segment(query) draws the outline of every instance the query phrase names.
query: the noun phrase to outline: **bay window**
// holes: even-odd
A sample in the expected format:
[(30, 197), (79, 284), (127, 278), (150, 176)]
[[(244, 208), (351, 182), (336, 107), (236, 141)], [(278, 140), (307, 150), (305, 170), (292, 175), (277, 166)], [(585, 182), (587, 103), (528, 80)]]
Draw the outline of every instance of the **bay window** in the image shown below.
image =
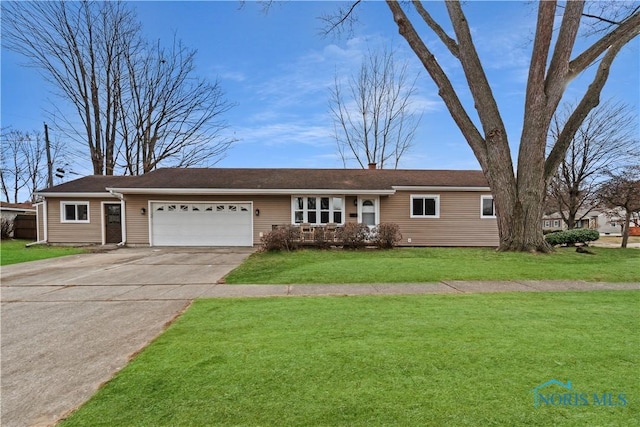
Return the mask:
[(318, 225), (332, 223), (342, 224), (344, 217), (344, 201), (343, 197), (337, 196), (297, 196), (292, 198), (292, 219), (294, 224), (301, 224), (306, 223)]

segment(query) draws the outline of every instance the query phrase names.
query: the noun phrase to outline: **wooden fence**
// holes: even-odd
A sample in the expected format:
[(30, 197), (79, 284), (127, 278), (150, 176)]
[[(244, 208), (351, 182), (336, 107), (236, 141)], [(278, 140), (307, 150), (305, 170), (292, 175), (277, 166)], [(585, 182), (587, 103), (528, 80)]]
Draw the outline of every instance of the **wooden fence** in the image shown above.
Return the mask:
[(37, 230), (36, 215), (22, 214), (18, 214), (14, 219), (14, 232), (13, 236), (15, 239), (36, 240), (37, 238)]

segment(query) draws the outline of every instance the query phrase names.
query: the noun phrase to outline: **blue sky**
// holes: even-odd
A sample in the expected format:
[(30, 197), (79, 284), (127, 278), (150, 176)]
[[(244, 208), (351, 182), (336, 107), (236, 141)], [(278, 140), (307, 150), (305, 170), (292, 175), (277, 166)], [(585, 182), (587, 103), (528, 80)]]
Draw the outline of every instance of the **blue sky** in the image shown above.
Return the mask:
[[(437, 90), (397, 30), (387, 6), (380, 1), (364, 3), (359, 10), (359, 19), (352, 34), (324, 38), (318, 34), (323, 24), (317, 17), (336, 10), (340, 3), (296, 1), (275, 4), (266, 15), (259, 4), (247, 1), (241, 9), (238, 1), (201, 1), (197, 2), (134, 2), (145, 35), (169, 45), (175, 35), (188, 46), (197, 49), (197, 73), (201, 76), (218, 80), (229, 101), (237, 105), (225, 115), (229, 133), (240, 139), (215, 166), (226, 167), (289, 167), (338, 168), (343, 167), (332, 134), (332, 123), (328, 108), (329, 89), (337, 72), (342, 79), (357, 71), (366, 52), (381, 46), (396, 49), (396, 59), (408, 59), (411, 69), (420, 74), (414, 108), (423, 115), (413, 148), (400, 163), (400, 168), (479, 169), (477, 161), (437, 95)], [(520, 136), (527, 70), (536, 14), (535, 3), (469, 1), (465, 6), (476, 43), (503, 116), (512, 146), (516, 147)], [(40, 130), (44, 121), (50, 122), (45, 112), (53, 102), (60, 103), (36, 70), (22, 66), (25, 59), (2, 48), (2, 126), (23, 130)], [(601, 99), (615, 98), (639, 109), (640, 65), (640, 41), (636, 39), (622, 51), (614, 65)], [(452, 57), (425, 31), (428, 42), (457, 87), (465, 88), (464, 78)], [(585, 87), (586, 76), (577, 78), (568, 88), (565, 99), (575, 103)], [(89, 163), (75, 154), (71, 167), (76, 173), (90, 173)], [(436, 17), (445, 17), (443, 4), (429, 2), (428, 6)], [(464, 89), (462, 99), (468, 106), (470, 97)], [(52, 138), (64, 138), (52, 127)]]

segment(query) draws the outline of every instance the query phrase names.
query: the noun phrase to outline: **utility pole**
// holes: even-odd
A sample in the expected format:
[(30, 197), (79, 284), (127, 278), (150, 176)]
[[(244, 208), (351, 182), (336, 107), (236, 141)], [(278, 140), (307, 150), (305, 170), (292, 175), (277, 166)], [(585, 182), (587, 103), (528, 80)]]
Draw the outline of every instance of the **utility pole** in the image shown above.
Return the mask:
[(53, 187), (53, 164), (51, 156), (50, 144), (48, 132), (48, 126), (45, 122), (44, 124), (45, 140), (45, 144), (47, 159), (48, 184), (48, 187)]

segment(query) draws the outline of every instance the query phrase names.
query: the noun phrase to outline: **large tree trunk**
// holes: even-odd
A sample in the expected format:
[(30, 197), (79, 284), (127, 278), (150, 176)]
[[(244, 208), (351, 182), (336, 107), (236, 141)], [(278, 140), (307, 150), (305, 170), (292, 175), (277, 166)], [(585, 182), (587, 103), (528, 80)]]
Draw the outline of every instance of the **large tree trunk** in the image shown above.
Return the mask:
[[(513, 177), (508, 176), (509, 171), (504, 170), (502, 175), (489, 174), (489, 182), (493, 195), (496, 208), (500, 243), (498, 250), (503, 251), (549, 252), (551, 248), (545, 241), (542, 231), (542, 221), (545, 191), (544, 181), (538, 177), (532, 176), (515, 186), (511, 184)], [(533, 191), (531, 181), (538, 180), (537, 191)]]
[[(473, 99), (473, 106), (483, 128), (478, 128), (460, 99), (449, 77), (423, 39), (417, 32), (399, 1), (387, 0), (400, 34), (404, 37), (439, 89), (439, 94), (474, 153), (488, 181), (494, 197), (500, 240), (500, 251), (551, 251), (542, 234), (542, 219), (547, 185), (565, 156), (568, 145), (587, 115), (599, 102), (599, 96), (608, 76), (610, 66), (620, 49), (638, 34), (640, 26), (640, 14), (636, 11), (609, 33), (605, 35), (575, 58), (571, 60), (584, 6), (584, 1), (567, 2), (563, 7), (562, 21), (556, 34), (553, 29), (557, 27), (557, 1), (540, 1), (526, 91), (525, 110), (517, 166), (517, 175), (515, 175), (507, 135), (495, 99), (476, 50), (467, 20), (458, 1), (446, 1), (446, 6), (455, 38), (449, 37), (446, 32), (432, 17), (420, 1), (412, 2), (420, 17), (460, 64)], [(552, 117), (570, 81), (599, 59), (594, 79), (559, 135), (558, 142), (546, 158), (546, 140)]]
[(622, 235), (622, 240), (621, 247), (623, 248), (627, 248), (628, 241), (629, 237), (629, 231), (631, 219), (631, 210), (627, 208), (626, 210), (625, 219)]

